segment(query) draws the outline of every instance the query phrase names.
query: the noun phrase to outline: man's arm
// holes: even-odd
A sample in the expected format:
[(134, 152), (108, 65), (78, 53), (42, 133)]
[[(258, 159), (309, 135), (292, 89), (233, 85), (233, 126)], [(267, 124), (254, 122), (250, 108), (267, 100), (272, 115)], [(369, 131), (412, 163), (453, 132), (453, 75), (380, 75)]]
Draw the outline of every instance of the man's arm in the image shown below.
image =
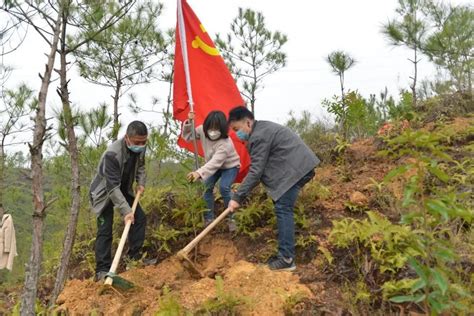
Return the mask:
[(103, 166), (103, 170), (102, 168), (103, 175), (106, 180), (106, 189), (111, 200), (114, 206), (119, 209), (120, 213), (124, 216), (131, 212), (131, 208), (123, 194), (120, 189), (122, 176), (120, 166), (115, 153), (111, 152), (107, 152), (104, 157)]
[(139, 155), (137, 163), (138, 164), (137, 168), (137, 172), (136, 177), (137, 187), (141, 187), (144, 188), (146, 183), (146, 179), (145, 160), (145, 152)]
[(253, 140), (249, 149), (251, 161), (249, 172), (239, 187), (236, 193), (233, 194), (232, 199), (240, 204), (250, 192), (259, 182), (261, 178), (265, 168), (271, 148), (273, 138), (274, 137), (270, 136), (271, 139), (266, 139), (260, 138)]

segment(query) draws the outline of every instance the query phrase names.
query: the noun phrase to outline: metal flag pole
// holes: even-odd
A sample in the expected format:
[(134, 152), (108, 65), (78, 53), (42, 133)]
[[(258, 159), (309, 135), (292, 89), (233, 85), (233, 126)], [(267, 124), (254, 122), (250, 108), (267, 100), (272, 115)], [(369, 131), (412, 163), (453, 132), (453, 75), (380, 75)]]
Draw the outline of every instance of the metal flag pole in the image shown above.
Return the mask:
[[(189, 108), (190, 106), (190, 111), (194, 113), (194, 103), (192, 93), (190, 75), (188, 56), (187, 47), (186, 37), (186, 33), (184, 19), (182, 8), (182, 0), (177, 0), (177, 9), (178, 29), (180, 38), (183, 61), (187, 89)], [(194, 151), (195, 165), (195, 170), (199, 169), (198, 153), (198, 149), (196, 137), (195, 126), (195, 120), (191, 118), (192, 135)]]

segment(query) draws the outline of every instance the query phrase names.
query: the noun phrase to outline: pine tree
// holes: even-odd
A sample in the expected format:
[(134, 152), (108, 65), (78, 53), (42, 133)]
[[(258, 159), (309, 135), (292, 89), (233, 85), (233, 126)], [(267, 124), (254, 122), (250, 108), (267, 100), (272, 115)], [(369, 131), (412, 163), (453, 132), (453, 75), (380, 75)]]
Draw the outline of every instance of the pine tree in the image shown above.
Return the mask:
[(258, 90), (263, 88), (263, 79), (267, 76), (275, 72), (285, 66), (287, 58), (282, 49), (287, 40), (287, 36), (279, 31), (272, 31), (267, 28), (263, 14), (252, 10), (239, 8), (238, 15), (231, 24), (231, 33), (228, 33), (226, 39), (222, 39), (218, 34), (216, 40), (216, 44), (222, 53), (222, 55), (231, 71), (236, 77), (240, 86), (242, 94), (247, 100), (252, 112), (255, 113), (256, 94)]
[(395, 12), (398, 14), (398, 19), (393, 19), (383, 26), (382, 32), (393, 46), (405, 46), (413, 50), (413, 59), (410, 59), (414, 67), (414, 73), (412, 77), (412, 83), (410, 87), (413, 95), (413, 107), (416, 107), (417, 101), (417, 92), (418, 64), (420, 60), (418, 56), (425, 42), (427, 33), (427, 26), (422, 13), (426, 5), (425, 0), (399, 0), (399, 5)]

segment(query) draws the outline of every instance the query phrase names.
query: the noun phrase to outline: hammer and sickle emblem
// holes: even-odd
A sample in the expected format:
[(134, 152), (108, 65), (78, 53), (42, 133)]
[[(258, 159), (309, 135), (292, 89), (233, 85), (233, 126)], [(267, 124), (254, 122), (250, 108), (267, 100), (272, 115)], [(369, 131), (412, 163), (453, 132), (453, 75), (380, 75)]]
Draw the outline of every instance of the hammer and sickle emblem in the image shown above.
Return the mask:
[[(213, 56), (217, 56), (220, 54), (219, 53), (218, 49), (207, 44), (198, 36), (196, 36), (192, 43), (191, 42), (193, 48), (199, 48), (207, 54)], [(206, 33), (206, 31), (203, 25), (201, 24), (200, 23), (200, 27), (203, 33)]]

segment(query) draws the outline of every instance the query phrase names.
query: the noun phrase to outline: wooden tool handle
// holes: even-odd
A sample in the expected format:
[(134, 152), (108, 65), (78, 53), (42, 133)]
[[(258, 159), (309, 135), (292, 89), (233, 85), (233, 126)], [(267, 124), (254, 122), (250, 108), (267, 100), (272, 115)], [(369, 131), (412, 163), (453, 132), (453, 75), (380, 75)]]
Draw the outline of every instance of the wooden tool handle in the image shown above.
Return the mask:
[(178, 253), (183, 254), (187, 255), (196, 245), (198, 243), (217, 225), (231, 212), (231, 208), (228, 208), (225, 210), (211, 223), (197, 236), (189, 243)]
[[(116, 273), (117, 268), (120, 260), (123, 249), (128, 236), (129, 231), (131, 226), (131, 221), (127, 221), (123, 232), (116, 252), (109, 272), (114, 273)], [(132, 207), (132, 214), (134, 214), (141, 194), (141, 192), (137, 192)], [(107, 277), (105, 281), (105, 284), (112, 284), (113, 280), (112, 278), (108, 277)]]

